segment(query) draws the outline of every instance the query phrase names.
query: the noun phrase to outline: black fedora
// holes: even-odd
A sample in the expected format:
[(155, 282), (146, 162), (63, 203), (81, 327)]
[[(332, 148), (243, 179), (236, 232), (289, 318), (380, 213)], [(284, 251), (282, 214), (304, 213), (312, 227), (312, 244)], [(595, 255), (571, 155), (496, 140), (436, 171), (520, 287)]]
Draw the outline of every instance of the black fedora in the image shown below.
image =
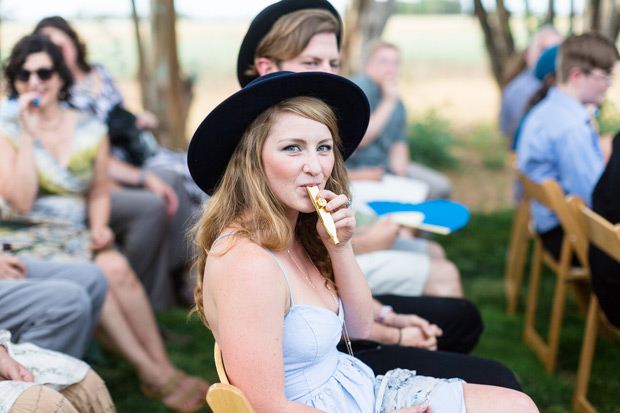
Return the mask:
[(368, 124), (370, 113), (369, 103), (363, 91), (352, 82), (342, 76), (319, 72), (294, 73), (290, 72), (275, 72), (258, 78), (242, 89), (225, 100), (209, 113), (194, 133), (188, 149), (188, 166), (192, 177), (198, 186), (207, 194), (212, 195), (221, 180), (230, 159), (240, 139), (253, 120), (270, 107), (287, 99), (300, 96), (307, 96), (319, 98), (333, 109), (338, 121), (338, 130), (341, 140), (340, 150), (345, 160), (351, 155), (365, 134)]
[(237, 74), (240, 85), (244, 87), (257, 77), (255, 76), (250, 76), (244, 73), (254, 62), (254, 54), (259, 44), (262, 40), (269, 32), (277, 20), (284, 15), (297, 11), (307, 9), (323, 9), (328, 11), (334, 15), (338, 21), (339, 25), (339, 31), (337, 35), (338, 46), (340, 46), (342, 34), (342, 22), (339, 14), (335, 8), (326, 0), (282, 0), (263, 9), (254, 19), (250, 25), (241, 45), (238, 58), (237, 67)]

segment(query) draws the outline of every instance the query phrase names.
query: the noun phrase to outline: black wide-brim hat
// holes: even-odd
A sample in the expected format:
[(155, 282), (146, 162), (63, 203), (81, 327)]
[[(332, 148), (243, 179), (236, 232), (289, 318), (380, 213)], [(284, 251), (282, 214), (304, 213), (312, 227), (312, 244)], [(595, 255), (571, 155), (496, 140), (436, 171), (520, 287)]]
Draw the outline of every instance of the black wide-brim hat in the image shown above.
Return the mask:
[(289, 98), (303, 96), (316, 97), (331, 107), (336, 116), (341, 144), (339, 148), (345, 160), (354, 152), (366, 132), (370, 115), (369, 103), (363, 91), (351, 81), (341, 76), (319, 72), (294, 73), (290, 72), (276, 72), (262, 76), (225, 100), (209, 113), (196, 130), (189, 145), (188, 152), (188, 166), (192, 177), (198, 186), (207, 194), (212, 195), (222, 178), (232, 155), (246, 129), (259, 115), (270, 107)]
[(342, 22), (339, 14), (335, 8), (326, 0), (282, 0), (263, 9), (254, 19), (250, 25), (241, 45), (238, 58), (237, 67), (237, 74), (240, 85), (244, 87), (258, 76), (250, 76), (244, 73), (254, 64), (254, 55), (259, 44), (272, 28), (276, 21), (281, 17), (287, 14), (301, 10), (310, 9), (323, 9), (328, 11), (334, 15), (338, 21), (339, 29), (337, 36), (338, 47), (341, 43), (342, 31)]

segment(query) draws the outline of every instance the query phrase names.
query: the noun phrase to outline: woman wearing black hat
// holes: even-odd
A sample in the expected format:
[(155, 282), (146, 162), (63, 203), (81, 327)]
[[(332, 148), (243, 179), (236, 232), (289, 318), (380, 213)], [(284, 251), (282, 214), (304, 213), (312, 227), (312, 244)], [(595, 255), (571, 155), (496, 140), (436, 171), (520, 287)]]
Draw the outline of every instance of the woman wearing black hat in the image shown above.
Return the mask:
[[(521, 390), (521, 386), (513, 373), (504, 365), (493, 360), (467, 355), (474, 348), (483, 329), (481, 316), (473, 303), (460, 298), (429, 296), (416, 297), (389, 295), (375, 296), (373, 303), (376, 320), (373, 324), (370, 340), (353, 340), (352, 345), (358, 357), (372, 368), (376, 374), (382, 374), (396, 367), (414, 369), (425, 375), (447, 378), (457, 376), (473, 383), (494, 385)], [(242, 87), (262, 75), (283, 70), (296, 72), (317, 71), (336, 73), (339, 62), (339, 48), (342, 36), (342, 24), (339, 14), (327, 0), (281, 0), (265, 8), (252, 21), (240, 47), (237, 66), (237, 77)], [(388, 242), (392, 227), (376, 223), (364, 236), (365, 240), (355, 237), (354, 242), (358, 251), (366, 244), (375, 249), (386, 249), (380, 245)], [(407, 266), (414, 272), (423, 271), (414, 264), (414, 258), (420, 259), (421, 252), (417, 257), (407, 257)], [(442, 263), (454, 265), (446, 261)]]
[[(369, 108), (363, 92), (351, 82), (338, 76), (321, 73), (298, 73), (280, 72), (261, 77), (223, 102), (206, 117), (194, 135), (188, 153), (188, 164), (196, 183), (212, 197), (195, 229), (195, 238), (199, 247), (198, 264), (199, 274), (196, 295), (198, 311), (220, 345), (229, 380), (243, 390), (256, 411), (308, 411), (353, 412), (389, 411), (409, 407), (410, 412), (425, 411), (428, 404), (434, 412), (455, 412), (492, 406), (497, 411), (537, 411), (530, 399), (522, 393), (497, 387), (466, 384), (457, 379), (444, 380), (418, 376), (413, 371), (395, 370), (375, 379), (371, 369), (354, 357), (349, 346), (349, 355), (338, 352), (336, 346), (343, 334), (347, 343), (349, 334), (359, 337), (368, 335), (372, 322), (371, 297), (368, 286), (354, 256), (350, 241), (355, 228), (354, 212), (348, 207), (348, 182), (344, 161), (353, 151), (363, 136), (369, 117)], [(307, 188), (315, 185), (335, 223), (337, 244), (319, 221)]]

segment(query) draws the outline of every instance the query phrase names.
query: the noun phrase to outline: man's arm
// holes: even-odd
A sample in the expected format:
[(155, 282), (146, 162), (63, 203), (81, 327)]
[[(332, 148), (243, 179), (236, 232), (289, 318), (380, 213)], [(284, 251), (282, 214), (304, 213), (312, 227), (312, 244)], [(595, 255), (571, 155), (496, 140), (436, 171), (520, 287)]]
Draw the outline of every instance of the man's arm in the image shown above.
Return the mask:
[(398, 103), (400, 94), (396, 81), (389, 80), (380, 85), (381, 89), (382, 97), (380, 102), (372, 112), (366, 133), (359, 145), (360, 148), (367, 146), (376, 140), (384, 130), (394, 111)]
[(389, 161), (390, 171), (394, 174), (400, 176), (406, 176), (407, 171), (407, 167), (409, 163), (410, 157), (409, 149), (407, 143), (404, 141), (396, 141), (391, 147), (389, 153)]

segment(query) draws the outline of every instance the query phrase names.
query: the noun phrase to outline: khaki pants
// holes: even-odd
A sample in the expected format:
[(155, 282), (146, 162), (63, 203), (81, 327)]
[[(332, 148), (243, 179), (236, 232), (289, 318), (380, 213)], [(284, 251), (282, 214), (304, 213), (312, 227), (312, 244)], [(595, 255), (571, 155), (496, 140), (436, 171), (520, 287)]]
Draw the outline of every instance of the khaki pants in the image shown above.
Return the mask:
[(91, 369), (83, 380), (64, 389), (59, 392), (42, 385), (33, 387), (22, 393), (12, 407), (9, 413), (81, 413), (90, 412), (94, 413), (103, 412), (116, 412), (112, 399), (102, 379)]

